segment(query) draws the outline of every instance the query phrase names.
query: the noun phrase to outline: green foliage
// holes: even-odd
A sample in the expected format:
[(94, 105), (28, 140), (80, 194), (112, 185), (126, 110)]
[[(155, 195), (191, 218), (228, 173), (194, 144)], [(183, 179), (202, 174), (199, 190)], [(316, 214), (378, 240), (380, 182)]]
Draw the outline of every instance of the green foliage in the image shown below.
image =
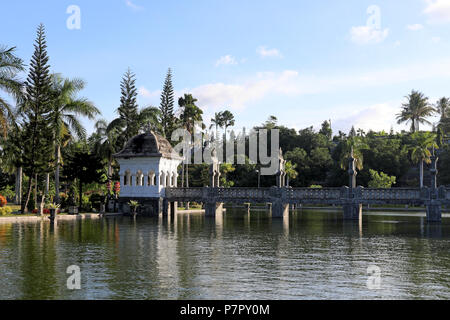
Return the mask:
[(7, 198), (12, 199), (15, 197), (15, 192), (11, 186), (9, 185), (6, 186), (6, 187), (0, 190), (0, 194)]
[(4, 216), (12, 213), (13, 211), (14, 210), (10, 207), (6, 206), (4, 207), (0, 207), (0, 216)]
[(221, 174), (220, 179), (220, 186), (223, 187), (233, 187), (235, 182), (227, 180), (227, 178), (228, 174), (233, 172), (235, 171), (235, 167), (231, 164), (229, 163), (225, 163), (220, 165), (220, 170)]
[(382, 172), (378, 173), (377, 171), (370, 169), (371, 180), (370, 180), (368, 184), (369, 188), (389, 188), (393, 187), (391, 186), (396, 183), (396, 177), (394, 176), (390, 176)]
[(97, 193), (94, 193), (90, 195), (89, 200), (90, 203), (93, 209), (94, 207), (96, 210), (100, 210), (100, 207), (103, 202), (104, 204), (105, 196), (102, 195)]
[[(17, 100), (21, 100), (22, 96), (22, 82), (17, 78), (18, 73), (24, 70), (23, 61), (19, 58), (15, 56), (14, 52), (16, 49), (15, 47), (7, 48), (3, 46), (0, 46), (0, 91), (6, 92)], [(5, 138), (8, 131), (8, 120), (12, 120), (15, 119), (12, 108), (5, 98), (0, 97), (0, 132)]]
[(311, 185), (310, 188), (313, 189), (321, 189), (324, 188), (320, 185)]
[[(95, 182), (102, 182), (103, 172), (104, 168), (101, 159), (96, 155), (83, 151), (76, 151), (73, 155), (69, 156), (63, 169), (66, 176), (70, 181), (78, 180), (79, 194), (79, 198), (83, 194), (82, 189), (84, 184)], [(82, 199), (78, 199), (80, 200), (80, 207), (82, 207)]]

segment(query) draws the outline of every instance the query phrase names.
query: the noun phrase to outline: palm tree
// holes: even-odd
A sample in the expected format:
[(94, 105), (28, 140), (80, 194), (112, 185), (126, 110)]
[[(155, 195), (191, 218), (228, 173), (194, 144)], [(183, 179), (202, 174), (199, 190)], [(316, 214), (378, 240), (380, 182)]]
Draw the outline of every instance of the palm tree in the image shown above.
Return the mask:
[(361, 170), (363, 169), (363, 162), (364, 160), (362, 151), (369, 148), (365, 142), (363, 137), (359, 136), (352, 137), (348, 137), (345, 141), (342, 142), (342, 148), (340, 160), (340, 165), (343, 170), (347, 169), (348, 165), (349, 157), (351, 156), (355, 159), (355, 163), (356, 169)]
[(443, 118), (446, 118), (450, 116), (450, 99), (445, 97), (440, 98), (435, 105), (435, 112), (439, 114), (441, 116), (441, 120)]
[(450, 127), (449, 125), (450, 123), (450, 119), (449, 121), (450, 115), (450, 99), (445, 97), (444, 97), (440, 99), (439, 99), (435, 105), (435, 109), (436, 113), (440, 115), (440, 119), (438, 127), (443, 129), (444, 133), (445, 132), (449, 131)]
[(159, 120), (161, 115), (161, 112), (159, 108), (151, 106), (149, 106), (139, 111), (138, 118), (138, 123), (137, 124), (140, 129), (140, 133), (141, 132), (143, 127), (147, 126), (150, 130), (152, 130), (156, 132), (162, 133), (162, 128), (161, 124)]
[(403, 109), (397, 116), (398, 124), (411, 122), (411, 132), (415, 132), (419, 131), (419, 125), (424, 123), (429, 124), (431, 123), (425, 118), (434, 114), (435, 110), (428, 102), (428, 97), (425, 97), (423, 93), (413, 90), (407, 97), (408, 101), (402, 105)]
[(54, 138), (56, 166), (55, 171), (55, 202), (59, 204), (59, 176), (61, 157), (61, 147), (64, 136), (68, 134), (72, 136), (74, 135), (81, 139), (86, 138), (86, 130), (79, 121), (78, 116), (84, 116), (91, 120), (101, 112), (95, 107), (93, 103), (84, 98), (77, 97), (77, 93), (85, 88), (85, 81), (78, 79), (64, 79), (57, 73), (52, 76), (52, 105), (51, 120), (53, 124), (53, 134)]
[(112, 179), (112, 172), (113, 154), (116, 154), (117, 139), (119, 135), (119, 131), (115, 128), (114, 128), (109, 131), (107, 129), (109, 124), (103, 119), (96, 121), (95, 127), (96, 131), (93, 136), (94, 144), (93, 149), (94, 153), (98, 155), (107, 160), (108, 166), (107, 175), (110, 183)]
[(213, 127), (215, 127), (216, 133), (216, 139), (218, 139), (218, 128), (221, 127), (219, 128), (223, 127), (224, 123), (223, 121), (222, 112), (216, 112), (214, 116), (211, 120), (212, 125), (211, 123), (210, 129)]
[[(184, 97), (180, 97), (178, 101), (181, 110), (180, 119), (180, 123), (192, 136), (196, 122), (200, 122), (203, 120), (202, 116), (203, 112), (200, 108), (195, 105), (196, 99), (190, 94), (184, 94)], [(184, 179), (186, 175), (186, 187), (189, 187), (188, 168), (189, 170), (188, 163), (190, 161), (185, 161), (186, 168), (182, 167), (182, 186), (184, 186)], [(190, 157), (190, 154), (183, 156)]]
[(226, 110), (223, 112), (222, 113), (222, 120), (225, 132), (225, 136), (226, 135), (226, 131), (228, 127), (233, 126), (234, 126), (235, 122), (234, 116), (230, 111)]
[(432, 162), (430, 158), (432, 154), (429, 149), (433, 148), (438, 150), (438, 146), (436, 142), (436, 134), (429, 132), (415, 132), (411, 137), (413, 141), (413, 145), (410, 147), (411, 155), (411, 160), (415, 163), (419, 163), (420, 184), (420, 188), (424, 187), (423, 186), (423, 166), (424, 162), (428, 164)]
[[(14, 55), (15, 47), (9, 48), (0, 45), (0, 90), (5, 91), (17, 100), (21, 100), (23, 96), (22, 90), (23, 86), (22, 82), (19, 81), (16, 74), (24, 70), (23, 61)], [(8, 128), (8, 118), (14, 119), (14, 116), (12, 108), (5, 98), (0, 97), (0, 130), (4, 137), (6, 137)]]
[(289, 183), (291, 179), (293, 180), (297, 178), (298, 174), (297, 170), (296, 172), (297, 164), (293, 164), (291, 161), (287, 161), (285, 164), (285, 171), (287, 179), (287, 184), (286, 182), (287, 187), (289, 187)]

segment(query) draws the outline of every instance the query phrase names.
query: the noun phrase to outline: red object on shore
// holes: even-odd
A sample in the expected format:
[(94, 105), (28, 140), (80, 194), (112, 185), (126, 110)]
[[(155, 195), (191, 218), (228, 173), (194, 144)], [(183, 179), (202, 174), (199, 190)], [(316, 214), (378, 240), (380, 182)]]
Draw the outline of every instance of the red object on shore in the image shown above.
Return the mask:
[(114, 187), (114, 191), (117, 195), (120, 191), (120, 182), (115, 182)]
[(4, 196), (0, 195), (0, 207), (2, 207), (6, 206), (7, 202), (7, 200)]

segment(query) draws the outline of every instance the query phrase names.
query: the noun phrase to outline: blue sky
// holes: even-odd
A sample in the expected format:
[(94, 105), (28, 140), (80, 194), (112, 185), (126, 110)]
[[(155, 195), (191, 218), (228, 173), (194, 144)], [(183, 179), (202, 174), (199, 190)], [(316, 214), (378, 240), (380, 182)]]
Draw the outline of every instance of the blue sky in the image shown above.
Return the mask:
[[(230, 109), (237, 118), (236, 128), (251, 127), (261, 123), (274, 114), (282, 124), (299, 129), (312, 125), (317, 128), (323, 120), (331, 119), (334, 130), (348, 130), (352, 125), (366, 129), (407, 129), (406, 125), (396, 125), (395, 120), (405, 96), (413, 89), (423, 91), (433, 102), (442, 96), (450, 96), (450, 0), (340, 1), (193, 0), (189, 1), (99, 0), (10, 1), (2, 0), (0, 6), (2, 12), (0, 44), (17, 47), (17, 54), (28, 64), (33, 51), (36, 28), (41, 21), (45, 25), (52, 71), (84, 79), (88, 84), (82, 95), (93, 101), (108, 121), (115, 118), (120, 96), (119, 83), (128, 66), (136, 73), (140, 107), (159, 104), (159, 95), (168, 67), (173, 69), (176, 94), (191, 93), (199, 100), (198, 105), (204, 109), (206, 123), (216, 111)], [(81, 29), (67, 29), (66, 21), (72, 15), (65, 12), (71, 4), (80, 7)], [(88, 131), (92, 131), (93, 122), (85, 121)]]

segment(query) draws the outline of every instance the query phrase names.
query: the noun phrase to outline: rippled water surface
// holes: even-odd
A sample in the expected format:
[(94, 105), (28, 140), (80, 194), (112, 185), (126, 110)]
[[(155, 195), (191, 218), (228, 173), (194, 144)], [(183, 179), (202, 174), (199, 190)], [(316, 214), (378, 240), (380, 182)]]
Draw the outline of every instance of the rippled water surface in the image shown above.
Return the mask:
[[(0, 223), (0, 299), (450, 299), (450, 219), (446, 217), (441, 225), (430, 225), (420, 216), (389, 213), (383, 214), (365, 215), (362, 222), (343, 222), (340, 211), (304, 211), (291, 214), (289, 219), (272, 220), (266, 212), (245, 213), (230, 210), (221, 217), (209, 219), (200, 214), (178, 214), (173, 221), (158, 219), (109, 218), (100, 220), (60, 221), (52, 228), (48, 222), (28, 223)], [(71, 265), (78, 265), (81, 270), (81, 290), (68, 290), (66, 268)], [(381, 289), (369, 291), (367, 268), (373, 264), (381, 269)]]

